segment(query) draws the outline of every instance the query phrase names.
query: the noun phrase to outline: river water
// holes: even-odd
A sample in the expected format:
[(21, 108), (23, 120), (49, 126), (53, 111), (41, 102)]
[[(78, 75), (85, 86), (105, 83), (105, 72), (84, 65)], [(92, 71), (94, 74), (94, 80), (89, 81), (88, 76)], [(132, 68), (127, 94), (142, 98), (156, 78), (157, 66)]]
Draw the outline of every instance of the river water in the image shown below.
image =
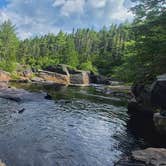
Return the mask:
[[(48, 92), (53, 96), (53, 100), (48, 100), (44, 99), (17, 103), (16, 102), (0, 98), (0, 158), (5, 162), (7, 166), (111, 166), (133, 149), (138, 149), (147, 145), (143, 139), (134, 136), (127, 127), (128, 118), (125, 100), (105, 95), (101, 92), (96, 91), (96, 89), (92, 87), (84, 87), (80, 88), (76, 87), (60, 87), (52, 88), (48, 87), (44, 89), (40, 87), (38, 88), (34, 87), (29, 88), (33, 91), (39, 91), (43, 90)], [(21, 114), (17, 113), (17, 109), (25, 108), (25, 111)]]

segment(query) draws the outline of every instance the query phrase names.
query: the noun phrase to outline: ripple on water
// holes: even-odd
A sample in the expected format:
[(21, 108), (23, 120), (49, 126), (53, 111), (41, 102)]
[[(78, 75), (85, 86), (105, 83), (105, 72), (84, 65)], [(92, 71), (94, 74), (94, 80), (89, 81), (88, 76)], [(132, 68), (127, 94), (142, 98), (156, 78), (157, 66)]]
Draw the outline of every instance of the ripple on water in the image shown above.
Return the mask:
[[(76, 100), (64, 102), (60, 100), (56, 102), (45, 100), (23, 103), (19, 105), (14, 102), (2, 99), (0, 99), (0, 157), (6, 161), (7, 165), (18, 166), (28, 165), (31, 166), (47, 166), (45, 165), (52, 166), (58, 165), (73, 166), (83, 165), (94, 166), (109, 166), (119, 159), (124, 150), (119, 147), (121, 143), (120, 136), (126, 138), (126, 122), (127, 116), (125, 107), (119, 107), (108, 104), (104, 104), (92, 102), (85, 100)], [(12, 111), (19, 107), (27, 108), (23, 114), (16, 114)]]

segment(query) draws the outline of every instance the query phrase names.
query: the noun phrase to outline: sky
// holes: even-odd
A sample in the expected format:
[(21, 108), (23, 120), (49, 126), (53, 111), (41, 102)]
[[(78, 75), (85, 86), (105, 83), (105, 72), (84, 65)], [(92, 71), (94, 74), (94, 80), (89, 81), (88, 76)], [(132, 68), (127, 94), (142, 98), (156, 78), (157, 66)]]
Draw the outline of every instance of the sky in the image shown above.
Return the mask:
[(132, 4), (129, 0), (0, 0), (0, 24), (6, 20), (10, 19), (16, 26), (17, 33), (20, 38), (23, 39), (35, 36), (36, 35), (42, 35), (50, 33), (57, 34), (61, 30), (65, 31), (70, 33), (74, 28), (93, 28), (97, 30), (101, 29), (104, 26), (108, 26), (114, 23), (118, 24), (123, 22), (127, 20), (131, 21), (133, 17), (132, 13), (129, 10)]

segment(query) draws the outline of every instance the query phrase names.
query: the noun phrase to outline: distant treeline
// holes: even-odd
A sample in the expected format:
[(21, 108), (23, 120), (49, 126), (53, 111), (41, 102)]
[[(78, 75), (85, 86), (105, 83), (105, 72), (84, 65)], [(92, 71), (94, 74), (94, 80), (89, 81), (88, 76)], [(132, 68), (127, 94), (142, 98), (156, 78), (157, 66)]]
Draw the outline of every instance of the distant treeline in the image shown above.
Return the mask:
[(132, 0), (140, 3), (131, 9), (136, 15), (133, 23), (125, 23), (118, 25), (112, 24), (109, 28), (103, 27), (99, 32), (92, 29), (73, 29), (73, 32), (68, 34), (61, 31), (56, 35), (54, 34), (50, 34), (21, 41), (16, 37), (15, 26), (12, 25), (11, 21), (6, 21), (0, 25), (0, 68), (9, 71), (13, 71), (17, 67), (18, 63), (29, 65), (34, 68), (43, 68), (47, 66), (61, 64), (67, 64), (75, 68), (87, 70), (104, 75), (111, 76), (124, 81), (129, 82), (137, 80), (151, 80), (157, 75), (166, 72), (166, 19), (165, 0)]

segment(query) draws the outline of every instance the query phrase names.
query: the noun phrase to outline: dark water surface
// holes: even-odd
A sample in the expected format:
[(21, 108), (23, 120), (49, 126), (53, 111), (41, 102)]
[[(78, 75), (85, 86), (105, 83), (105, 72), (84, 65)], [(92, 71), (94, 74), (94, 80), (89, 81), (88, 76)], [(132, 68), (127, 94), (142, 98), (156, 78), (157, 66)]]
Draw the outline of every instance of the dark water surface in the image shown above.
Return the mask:
[[(47, 100), (43, 99), (39, 100), (19, 103), (12, 101), (0, 98), (0, 158), (9, 166), (111, 166), (121, 158), (125, 154), (136, 148), (146, 146), (146, 143), (141, 139), (135, 138), (126, 127), (128, 118), (126, 106), (126, 102), (118, 98), (114, 98), (108, 95), (105, 95), (91, 87), (77, 88), (79, 87), (59, 87), (57, 88), (45, 87), (45, 91), (49, 92), (49, 94), (53, 95), (54, 100)], [(43, 88), (34, 86), (30, 90), (35, 91), (43, 90)], [(17, 110), (25, 107), (25, 111), (21, 114), (16, 113)], [(26, 85), (24, 88), (30, 89)]]

